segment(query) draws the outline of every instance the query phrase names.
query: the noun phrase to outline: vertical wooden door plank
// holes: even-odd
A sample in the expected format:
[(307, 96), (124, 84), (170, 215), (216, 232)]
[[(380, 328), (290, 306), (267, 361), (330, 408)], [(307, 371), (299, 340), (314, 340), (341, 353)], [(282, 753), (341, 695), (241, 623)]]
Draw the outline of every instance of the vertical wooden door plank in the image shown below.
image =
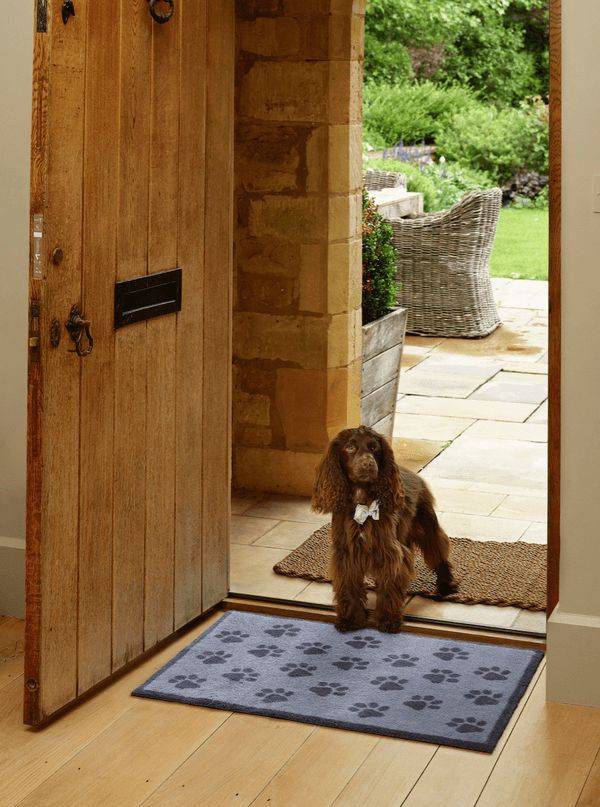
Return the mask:
[(82, 314), (91, 322), (90, 331), (94, 341), (92, 354), (80, 359), (82, 372), (81, 404), (79, 577), (79, 691), (85, 691), (109, 675), (112, 669), (111, 629), (112, 625), (113, 506), (114, 350), (114, 289), (116, 266), (116, 227), (118, 208), (118, 153), (114, 146), (118, 141), (119, 113), (119, 68), (120, 14), (108, 15), (101, 4), (91, 3), (88, 9), (88, 28), (86, 60), (83, 231)]
[[(81, 299), (81, 270), (83, 127), (85, 49), (87, 5), (82, 1), (78, 8), (77, 22), (66, 31), (58, 4), (48, 6), (51, 70), (51, 90), (48, 120), (47, 174), (45, 228), (46, 253), (44, 262), (47, 280), (41, 333), (44, 382), (43, 415), (43, 443), (42, 538), (40, 562), (41, 630), (39, 695), (40, 717), (53, 711), (77, 694), (77, 626), (79, 423), (81, 359), (69, 351), (71, 342), (64, 326), (72, 305)], [(62, 337), (58, 348), (50, 347), (48, 337), (50, 321), (56, 317), (62, 325)], [(60, 248), (65, 256), (59, 266), (49, 260), (54, 248)]]
[(207, 28), (206, 187), (204, 335), (204, 381), (203, 388), (204, 410), (202, 451), (205, 471), (203, 485), (203, 609), (207, 609), (227, 595), (230, 515), (231, 389), (231, 320), (233, 213), (233, 99), (234, 77), (234, 33), (235, 13), (234, 0), (222, 0), (217, 3), (209, 3)]
[[(25, 682), (39, 681), (40, 674), (41, 612), (40, 590), (42, 517), (41, 511), (43, 455), (43, 378), (41, 361), (33, 360), (30, 352), (28, 366), (27, 426), (26, 535), (26, 608), (24, 678)], [(42, 299), (43, 280), (33, 276), (33, 215), (43, 215), (46, 177), (46, 148), (48, 101), (49, 55), (48, 34), (36, 31), (34, 39), (32, 103), (32, 124), (30, 174), (30, 260), (29, 301)], [(26, 684), (24, 698), (24, 723), (34, 723), (39, 713), (39, 687), (30, 690)], [(48, 321), (46, 316), (43, 321), (45, 327)]]
[[(176, 314), (149, 319), (147, 325), (148, 348), (147, 353), (146, 514), (145, 621), (145, 646), (150, 647), (173, 631), (173, 581), (175, 489), (175, 398)], [(175, 268), (177, 257), (178, 173), (180, 14), (176, 11), (167, 25), (152, 24), (152, 77), (150, 175), (149, 244), (148, 274)]]
[(202, 439), (203, 405), (202, 397), (203, 367), (204, 259), (204, 184), (205, 160), (206, 0), (186, 0), (179, 3), (181, 18), (181, 93), (179, 187), (179, 263), (183, 271), (183, 288), (182, 309), (178, 316), (177, 340), (176, 418), (177, 424), (176, 467), (175, 617), (175, 628), (185, 625), (202, 611)]
[[(113, 669), (117, 669), (144, 651), (144, 574), (146, 471), (145, 466), (146, 444), (146, 322), (139, 322), (115, 331), (115, 433), (113, 570)], [(150, 113), (152, 23), (145, 0), (122, 0), (120, 102), (118, 247), (117, 282), (143, 276), (147, 273), (148, 247)]]

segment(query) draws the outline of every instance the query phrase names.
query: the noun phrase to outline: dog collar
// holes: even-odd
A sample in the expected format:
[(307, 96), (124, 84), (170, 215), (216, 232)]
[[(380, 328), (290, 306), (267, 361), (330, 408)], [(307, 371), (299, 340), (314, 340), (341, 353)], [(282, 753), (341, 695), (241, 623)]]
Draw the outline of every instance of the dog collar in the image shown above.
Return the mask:
[(374, 520), (379, 520), (379, 504), (378, 500), (374, 500), (369, 507), (363, 504), (356, 504), (354, 520), (361, 525), (363, 524), (369, 516)]

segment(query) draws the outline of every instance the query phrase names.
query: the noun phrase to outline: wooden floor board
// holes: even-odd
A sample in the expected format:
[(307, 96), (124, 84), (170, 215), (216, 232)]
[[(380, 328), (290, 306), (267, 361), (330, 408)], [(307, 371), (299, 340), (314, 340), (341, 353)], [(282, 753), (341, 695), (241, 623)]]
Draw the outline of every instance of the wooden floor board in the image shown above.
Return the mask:
[(24, 621), (16, 618), (8, 617), (0, 617), (0, 689), (23, 675), (24, 659)]
[[(420, 807), (428, 803), (448, 807), (543, 807), (591, 807), (600, 804), (600, 710), (545, 703), (545, 668), (538, 671), (492, 755), (266, 718), (130, 697), (131, 692), (222, 615), (214, 612), (114, 679), (39, 728), (22, 725), (22, 656), (0, 663), (0, 807), (53, 807), (97, 807), (115, 804), (124, 807), (286, 807)], [(23, 625), (0, 618), (0, 648), (17, 647)], [(12, 664), (11, 680), (2, 679), (4, 664)]]

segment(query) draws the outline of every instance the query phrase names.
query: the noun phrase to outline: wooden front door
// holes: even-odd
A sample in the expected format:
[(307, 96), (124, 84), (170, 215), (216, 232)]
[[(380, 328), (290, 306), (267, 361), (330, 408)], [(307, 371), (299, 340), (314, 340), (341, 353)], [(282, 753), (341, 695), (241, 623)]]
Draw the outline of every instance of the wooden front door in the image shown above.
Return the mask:
[[(172, 18), (162, 25), (152, 19), (148, 0), (112, 2), (73, 1), (74, 17), (62, 0), (36, 0), (32, 145), (32, 253), (30, 277), (25, 723), (37, 723), (218, 602), (227, 594), (229, 516), (234, 16), (234, 0), (174, 0)], [(115, 285), (123, 281), (181, 268), (181, 310), (115, 328)], [(79, 356), (66, 323), (76, 303), (94, 343), (90, 354)], [(78, 350), (85, 354), (91, 343), (83, 328)], [(155, 12), (168, 13), (170, 2), (156, 2)]]

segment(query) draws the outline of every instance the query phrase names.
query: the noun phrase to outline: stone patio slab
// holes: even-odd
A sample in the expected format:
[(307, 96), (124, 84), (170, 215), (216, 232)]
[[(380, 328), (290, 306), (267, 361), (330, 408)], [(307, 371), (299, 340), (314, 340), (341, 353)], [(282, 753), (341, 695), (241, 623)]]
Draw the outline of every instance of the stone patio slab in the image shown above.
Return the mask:
[(484, 400), (503, 401), (515, 403), (541, 403), (548, 397), (548, 390), (547, 377), (501, 371), (496, 376), (485, 383), (469, 396), (474, 400)]
[(404, 414), (400, 417), (396, 417), (394, 427), (394, 438), (425, 439), (445, 442), (456, 438), (470, 426), (476, 423), (474, 419), (456, 418), (450, 418), (438, 416)]
[(392, 439), (394, 454), (397, 462), (415, 472), (419, 471), (428, 464), (431, 460), (442, 452), (444, 443), (440, 441), (413, 439), (407, 439), (401, 437)]
[(524, 422), (539, 408), (534, 404), (523, 404), (487, 401), (479, 401), (471, 399), (458, 399), (410, 395), (406, 395), (399, 400), (396, 409), (396, 421), (403, 414), (420, 414), (462, 418), (485, 419), (512, 422)]
[(516, 495), (534, 497), (545, 499), (547, 495), (546, 485), (540, 489), (526, 488), (520, 486), (492, 483), (479, 482), (470, 484), (468, 490), (475, 490), (485, 492), (492, 492), (501, 493), (507, 495)]
[(534, 522), (547, 522), (547, 504), (545, 498), (510, 495), (505, 498), (491, 514), (492, 517), (524, 519)]
[(548, 402), (547, 400), (539, 406), (531, 415), (527, 420), (527, 423), (532, 424), (543, 425), (547, 427), (548, 423)]
[(448, 513), (456, 513), (487, 516), (496, 511), (506, 497), (502, 494), (494, 493), (487, 493), (469, 490), (447, 488), (437, 488), (435, 496), (437, 507), (447, 519)]
[(547, 523), (539, 522), (533, 523), (530, 526), (519, 540), (529, 543), (547, 544), (548, 530)]
[(518, 541), (532, 523), (526, 520), (495, 518), (489, 516), (444, 512), (439, 516), (440, 523), (449, 535), (455, 537), (464, 537), (472, 540), (487, 541), (514, 542)]
[(231, 542), (238, 544), (251, 544), (281, 522), (265, 518), (253, 518), (232, 514), (231, 523)]
[(545, 490), (547, 483), (547, 448), (545, 444), (513, 440), (473, 437), (460, 435), (445, 451), (430, 462), (427, 468), (428, 477), (440, 476), (446, 478), (468, 479), (474, 482), (485, 482)]
[(445, 354), (431, 354), (422, 361), (418, 372), (468, 375), (484, 379), (493, 377), (504, 368), (506, 362), (489, 360), (478, 357)]
[(483, 420), (477, 420), (464, 432), (466, 436), (476, 437), (517, 440), (537, 442), (547, 442), (547, 426), (540, 424), (536, 424), (528, 422), (524, 423), (512, 423), (503, 421)]
[(471, 395), (481, 384), (484, 379), (457, 373), (457, 374), (438, 372), (423, 372), (420, 367), (400, 375), (399, 393), (438, 397), (465, 398)]
[[(312, 535), (315, 530), (313, 523), (282, 521), (275, 526), (255, 541), (253, 545), (257, 546), (286, 549), (290, 551), (297, 548)], [(329, 515), (326, 520), (331, 520)]]
[(547, 330), (532, 327), (527, 325), (519, 326), (503, 323), (490, 335), (481, 339), (447, 339), (435, 348), (434, 354), (439, 355), (447, 353), (476, 356), (485, 356), (491, 359), (522, 360), (535, 361), (548, 349)]
[(235, 594), (246, 594), (283, 599), (294, 599), (308, 584), (306, 580), (286, 577), (276, 574), (273, 570), (273, 566), (288, 554), (288, 550), (230, 544), (230, 593)]
[(510, 362), (506, 363), (503, 369), (506, 372), (510, 372), (530, 374), (548, 374), (547, 358), (545, 362), (541, 360), (545, 357), (543, 356), (536, 362)]
[(271, 519), (302, 522), (319, 525), (326, 524), (329, 519), (321, 514), (312, 513), (310, 509), (310, 498), (272, 494), (245, 511), (244, 515), (251, 517), (262, 517)]

